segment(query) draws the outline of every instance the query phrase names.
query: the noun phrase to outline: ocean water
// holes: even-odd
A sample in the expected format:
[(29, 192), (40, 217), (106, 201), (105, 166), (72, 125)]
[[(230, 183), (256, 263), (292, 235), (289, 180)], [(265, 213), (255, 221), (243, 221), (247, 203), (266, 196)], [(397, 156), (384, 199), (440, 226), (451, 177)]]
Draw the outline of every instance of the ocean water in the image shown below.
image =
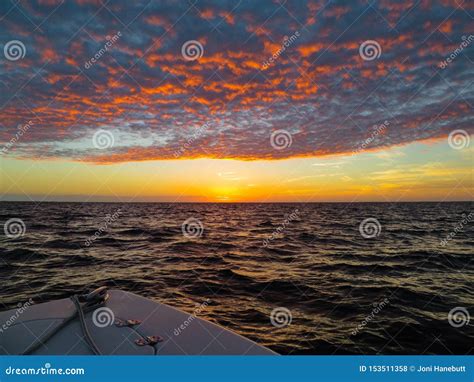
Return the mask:
[(205, 204), (24, 203), (2, 202), (0, 206), (0, 222), (3, 227), (0, 237), (0, 309), (12, 308), (30, 298), (39, 303), (103, 285), (127, 290), (190, 312), (199, 311), (199, 316), (217, 323), (284, 354), (473, 354), (474, 348), (474, 302), (473, 203), (435, 203)]

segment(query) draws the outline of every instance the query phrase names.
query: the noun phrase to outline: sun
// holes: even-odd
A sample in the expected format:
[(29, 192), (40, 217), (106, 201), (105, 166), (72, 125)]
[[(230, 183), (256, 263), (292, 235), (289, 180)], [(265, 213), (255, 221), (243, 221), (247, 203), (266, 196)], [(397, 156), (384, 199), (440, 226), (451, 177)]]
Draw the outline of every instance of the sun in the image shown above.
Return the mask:
[(217, 202), (232, 202), (240, 200), (241, 196), (241, 191), (238, 186), (219, 185), (221, 186), (216, 186), (211, 189), (212, 199)]

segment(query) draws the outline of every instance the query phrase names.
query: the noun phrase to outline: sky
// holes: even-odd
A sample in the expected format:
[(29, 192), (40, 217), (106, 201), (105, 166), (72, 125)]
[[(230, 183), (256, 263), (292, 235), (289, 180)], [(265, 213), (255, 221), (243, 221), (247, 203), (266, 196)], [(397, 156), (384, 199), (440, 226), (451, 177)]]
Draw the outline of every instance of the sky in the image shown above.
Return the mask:
[(473, 172), (474, 38), (473, 31), (474, 3), (466, 1), (284, 1), (105, 1), (87, 0), (67, 1), (0, 1), (0, 200), (77, 201), (264, 202), (472, 200), (474, 180)]

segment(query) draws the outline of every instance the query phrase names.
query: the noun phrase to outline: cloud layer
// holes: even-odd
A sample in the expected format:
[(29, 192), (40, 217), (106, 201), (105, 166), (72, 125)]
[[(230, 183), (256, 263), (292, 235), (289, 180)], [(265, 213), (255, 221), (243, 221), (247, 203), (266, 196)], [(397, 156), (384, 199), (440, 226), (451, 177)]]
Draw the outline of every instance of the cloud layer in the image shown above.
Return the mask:
[[(454, 128), (473, 133), (473, 82), (474, 37), (468, 27), (474, 14), (473, 3), (454, 1), (428, 2), (360, 2), (208, 1), (204, 2), (142, 1), (105, 2), (86, 0), (64, 2), (43, 0), (26, 4), (5, 1), (0, 4), (2, 57), (0, 71), (0, 145), (9, 147), (3, 154), (19, 158), (62, 158), (100, 163), (202, 157), (252, 160), (353, 153), (447, 136)], [(9, 59), (5, 46), (15, 39), (25, 46), (25, 56), (16, 60)], [(94, 137), (99, 130), (108, 132), (113, 142), (100, 150)], [(282, 129), (286, 140), (284, 147), (276, 147), (272, 134)], [(196, 41), (194, 51), (181, 49), (187, 41)]]

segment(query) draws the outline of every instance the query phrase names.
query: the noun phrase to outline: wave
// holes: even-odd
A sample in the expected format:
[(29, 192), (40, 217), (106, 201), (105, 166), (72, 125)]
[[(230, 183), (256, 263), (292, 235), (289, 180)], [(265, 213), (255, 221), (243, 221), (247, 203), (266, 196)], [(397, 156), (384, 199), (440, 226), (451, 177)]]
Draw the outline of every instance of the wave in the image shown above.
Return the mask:
[[(474, 288), (469, 281), (474, 271), (472, 249), (474, 230), (472, 224), (466, 225), (443, 246), (440, 242), (450, 234), (463, 214), (472, 210), (474, 203), (431, 203), (297, 204), (222, 205), (218, 204), (68, 204), (50, 203), (34, 208), (29, 203), (2, 203), (1, 218), (23, 217), (27, 228), (25, 234), (19, 239), (0, 238), (0, 279), (9, 281), (2, 284), (2, 303), (15, 308), (17, 301), (27, 301), (31, 295), (41, 296), (41, 300), (64, 297), (94, 287), (105, 285), (131, 291), (162, 302), (177, 301), (180, 308), (192, 312), (196, 301), (211, 298), (212, 304), (203, 314), (215, 322), (219, 322), (284, 354), (396, 354), (447, 353), (434, 339), (442, 335), (443, 343), (455, 354), (466, 354), (474, 342), (474, 335), (468, 326), (452, 328), (447, 319), (449, 311), (455, 306), (468, 307), (472, 300)], [(181, 224), (192, 216), (203, 222), (205, 234), (194, 238), (183, 237)], [(378, 236), (366, 238), (359, 233), (359, 223), (368, 216), (380, 220), (382, 230)], [(279, 306), (288, 309), (292, 316), (292, 324), (283, 328), (272, 327), (270, 313)], [(390, 301), (355, 335), (351, 334), (385, 297)], [(120, 219), (103, 224), (107, 215), (112, 215), (119, 207), (121, 211)], [(300, 212), (299, 219), (285, 222), (285, 217), (297, 208)], [(99, 236), (86, 247), (85, 242), (103, 227)], [(266, 247), (262, 242), (270, 236), (282, 226)]]

